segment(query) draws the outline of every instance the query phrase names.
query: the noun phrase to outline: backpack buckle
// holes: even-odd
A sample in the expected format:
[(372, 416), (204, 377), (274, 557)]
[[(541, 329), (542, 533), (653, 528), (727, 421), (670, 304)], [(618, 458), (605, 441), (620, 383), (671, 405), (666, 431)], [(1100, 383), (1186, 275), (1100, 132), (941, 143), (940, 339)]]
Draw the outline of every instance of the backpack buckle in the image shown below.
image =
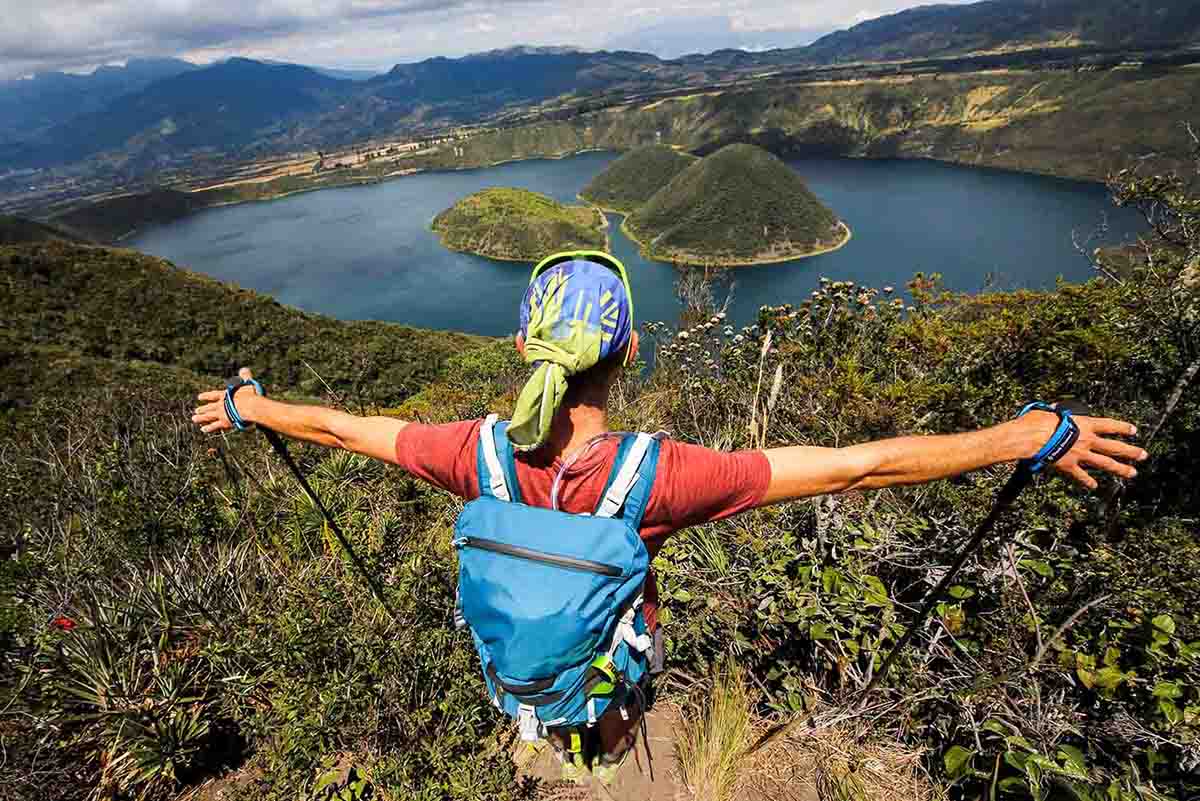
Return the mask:
[(541, 725), (536, 715), (535, 708), (529, 705), (521, 704), (518, 711), (518, 721), (521, 740), (525, 742), (536, 742), (539, 738), (541, 729)]
[(584, 684), (585, 695), (590, 698), (598, 696), (608, 696), (614, 693), (619, 682), (619, 675), (614, 661), (609, 654), (601, 654), (594, 659), (589, 667)]

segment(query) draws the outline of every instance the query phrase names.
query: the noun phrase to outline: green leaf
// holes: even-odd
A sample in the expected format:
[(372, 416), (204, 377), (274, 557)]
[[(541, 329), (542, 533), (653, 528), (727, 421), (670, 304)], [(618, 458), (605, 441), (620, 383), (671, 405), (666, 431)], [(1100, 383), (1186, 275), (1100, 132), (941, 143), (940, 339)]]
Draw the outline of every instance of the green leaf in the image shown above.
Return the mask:
[(1128, 676), (1118, 668), (1109, 666), (1101, 669), (1094, 674), (1094, 684), (1099, 687), (1110, 690), (1118, 687), (1128, 679)]
[(1020, 561), (1020, 565), (1028, 568), (1046, 578), (1052, 578), (1054, 575), (1054, 570), (1050, 564), (1042, 560), (1024, 559)]
[(888, 603), (888, 597), (886, 589), (881, 580), (874, 576), (863, 576), (863, 582), (867, 587), (866, 598), (870, 601), (876, 604), (882, 605)]
[(990, 731), (1003, 737), (1007, 737), (1010, 733), (1010, 729), (997, 719), (989, 719), (983, 723), (981, 728), (985, 730)]
[(1060, 745), (1058, 750), (1060, 760), (1065, 760), (1075, 766), (1081, 771), (1087, 771), (1087, 761), (1085, 756), (1079, 748), (1068, 745)]
[(674, 599), (684, 603), (690, 602), (692, 599), (691, 593), (686, 590), (679, 590), (674, 593)]
[(971, 762), (976, 752), (966, 749), (961, 746), (955, 745), (944, 754), (944, 762), (947, 775), (952, 779), (957, 779), (969, 774), (971, 769)]
[(827, 624), (818, 622), (811, 625), (809, 631), (810, 638), (814, 640), (826, 640), (833, 639), (829, 632), (829, 627)]
[(1183, 697), (1183, 691), (1177, 683), (1173, 682), (1158, 682), (1153, 691), (1153, 696), (1162, 699), (1177, 699)]
[(1176, 705), (1170, 701), (1165, 699), (1158, 700), (1158, 708), (1170, 725), (1178, 724), (1183, 719), (1183, 715)]
[(1024, 795), (1027, 794), (1027, 787), (1026, 780), (1022, 777), (1009, 777), (1001, 780), (998, 784), (999, 789), (1005, 793), (1020, 794)]
[(1011, 746), (1017, 746), (1031, 753), (1036, 753), (1037, 750), (1027, 739), (1020, 735), (1012, 735), (1006, 738), (1006, 742)]
[(950, 596), (957, 600), (963, 600), (968, 599), (976, 595), (975, 591), (965, 587), (959, 586), (953, 586), (948, 591)]
[(1176, 631), (1176, 626), (1175, 622), (1171, 616), (1164, 614), (1155, 617), (1152, 622), (1153, 626), (1157, 629), (1169, 635), (1174, 635)]

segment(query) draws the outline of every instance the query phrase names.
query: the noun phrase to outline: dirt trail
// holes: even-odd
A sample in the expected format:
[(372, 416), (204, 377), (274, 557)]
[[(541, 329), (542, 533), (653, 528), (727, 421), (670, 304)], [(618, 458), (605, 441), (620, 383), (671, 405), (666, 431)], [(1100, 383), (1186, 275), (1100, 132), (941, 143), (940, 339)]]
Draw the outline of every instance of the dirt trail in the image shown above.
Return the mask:
[(640, 737), (634, 752), (625, 761), (613, 785), (609, 789), (599, 786), (583, 787), (561, 783), (561, 766), (550, 748), (543, 749), (536, 759), (519, 772), (518, 778), (536, 784), (537, 790), (535, 797), (539, 801), (653, 801), (690, 801), (690, 795), (679, 785), (674, 752), (674, 732), (678, 716), (677, 711), (665, 704), (658, 704), (647, 716), (651, 760), (647, 759), (646, 749)]
[[(540, 801), (695, 801), (680, 780), (674, 750), (679, 715), (677, 708), (660, 702), (647, 716), (653, 775), (640, 737), (635, 752), (626, 761), (612, 786), (608, 788), (598, 786), (584, 787), (561, 783), (561, 767), (551, 748), (544, 749), (533, 762), (519, 772), (518, 778), (536, 786), (533, 797)], [(812, 766), (805, 761), (803, 764), (747, 765), (751, 773), (745, 776), (732, 801), (819, 801), (813, 782)]]

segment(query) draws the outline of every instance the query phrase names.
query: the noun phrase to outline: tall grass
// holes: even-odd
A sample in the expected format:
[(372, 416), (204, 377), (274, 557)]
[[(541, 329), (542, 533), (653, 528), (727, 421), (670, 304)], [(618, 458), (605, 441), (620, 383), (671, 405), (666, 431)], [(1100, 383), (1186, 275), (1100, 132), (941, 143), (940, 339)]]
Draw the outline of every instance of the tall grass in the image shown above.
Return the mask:
[(726, 801), (732, 797), (752, 734), (751, 701), (742, 670), (728, 658), (713, 676), (711, 691), (691, 714), (685, 714), (680, 727), (676, 748), (679, 769), (684, 782), (698, 801)]

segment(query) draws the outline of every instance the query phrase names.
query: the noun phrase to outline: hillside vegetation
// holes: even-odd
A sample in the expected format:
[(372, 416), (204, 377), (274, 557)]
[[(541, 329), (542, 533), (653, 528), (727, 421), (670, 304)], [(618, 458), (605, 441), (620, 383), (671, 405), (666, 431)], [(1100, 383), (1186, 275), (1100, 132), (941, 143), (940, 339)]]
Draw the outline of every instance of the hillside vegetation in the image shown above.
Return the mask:
[[(397, 404), (437, 375), (445, 358), (487, 340), (466, 335), (430, 332), (390, 323), (341, 321), (283, 306), (274, 299), (177, 268), (168, 262), (129, 251), (51, 242), (43, 244), (0, 248), (0, 266), (6, 279), (0, 286), (0, 307), (5, 308), (6, 323), (0, 331), (0, 410), (26, 406), (43, 394), (112, 391), (108, 373), (139, 365), (156, 372), (163, 367), (199, 381), (232, 376), (243, 363), (254, 364), (268, 382), (310, 395), (320, 395), (329, 388), (359, 402)], [(381, 395), (367, 395), (367, 387), (387, 388)]]
[(1146, 159), (1148, 169), (1186, 170), (1192, 161), (1187, 146), (1181, 143), (1180, 123), (1200, 118), (1200, 69), (1186, 68), (1166, 71), (1132, 68), (1099, 72), (999, 72), (816, 83), (768, 83), (758, 88), (733, 88), (593, 111), (565, 121), (549, 121), (483, 133), (436, 151), (399, 162), (413, 168), (472, 168), (518, 158), (557, 157), (594, 148), (627, 150), (655, 143), (661, 133), (662, 143), (703, 155), (731, 142), (753, 142), (781, 156), (838, 155), (855, 157), (920, 158), (1101, 181), (1132, 159)]
[(650, 258), (696, 264), (750, 264), (793, 259), (838, 246), (850, 235), (834, 213), (821, 204), (796, 172), (772, 154), (752, 145), (731, 144), (684, 169), (625, 220), (625, 228), (641, 245)]
[(38, 242), (53, 241), (83, 242), (87, 241), (85, 237), (58, 227), (22, 218), (5, 215), (0, 215), (0, 246)]
[(604, 216), (589, 207), (563, 205), (543, 194), (525, 190), (506, 188), (489, 188), (468, 196), (434, 218), (432, 228), (447, 248), (500, 260), (536, 261), (558, 250), (581, 249), (605, 249)]
[(207, 195), (167, 189), (156, 189), (148, 192), (120, 195), (85, 205), (54, 216), (51, 222), (83, 233), (97, 242), (114, 243), (140, 229), (152, 225), (173, 222), (210, 205)]
[[(462, 504), (394, 469), (343, 453), (293, 446), (293, 451), (397, 611), (394, 621), (375, 602), (327, 527), (258, 435), (201, 436), (186, 420), (194, 388), (250, 363), (276, 392), (323, 393), (310, 365), (333, 385), (325, 400), (357, 412), (403, 401), (391, 414), (437, 422), (510, 411), (526, 372), (509, 344), (309, 316), (134, 253), (53, 243), (1, 249), (5, 389), (15, 400), (0, 421), (0, 600), (0, 788), (18, 798), (195, 798), (196, 790), (232, 801), (310, 798), (519, 800), (534, 791), (513, 785), (512, 732), (487, 699), (471, 639), (452, 625), (455, 571), (450, 522)], [(866, 739), (907, 744), (955, 798), (1024, 801), (1187, 801), (1200, 792), (1200, 551), (1195, 538), (1200, 400), (1189, 381), (1200, 369), (1200, 296), (1187, 264), (1199, 254), (1197, 200), (1178, 180), (1124, 175), (1117, 190), (1122, 202), (1154, 210), (1170, 247), (1148, 241), (1148, 258), (1121, 281), (1101, 279), (1053, 292), (948, 296), (933, 278), (914, 278), (907, 301), (848, 282), (825, 282), (813, 296), (762, 310), (752, 325), (735, 329), (710, 307), (699, 326), (647, 325), (644, 342), (657, 353), (653, 371), (631, 370), (614, 390), (612, 428), (672, 432), (678, 439), (728, 449), (786, 445), (844, 445), (890, 435), (955, 431), (1009, 419), (1027, 400), (1077, 396), (1101, 413), (1134, 421), (1151, 456), (1135, 479), (1087, 495), (1050, 475), (1026, 491), (864, 708), (859, 691), (914, 618), (914, 609), (990, 506), (1012, 468), (1001, 467), (933, 485), (785, 504), (691, 530), (669, 540), (657, 556), (669, 666), (660, 698), (688, 707), (729, 682), (708, 679), (731, 659), (745, 674), (756, 719), (840, 749), (815, 766), (826, 798), (865, 798), (861, 782), (873, 770), (854, 739), (834, 735), (857, 719)], [(796, 754), (780, 750), (769, 766), (771, 776), (789, 776)], [(750, 757), (739, 744), (723, 769), (741, 771)]]
[(612, 163), (580, 193), (580, 197), (603, 208), (627, 214), (646, 202), (677, 175), (696, 161), (696, 157), (665, 145), (651, 145), (629, 151)]

